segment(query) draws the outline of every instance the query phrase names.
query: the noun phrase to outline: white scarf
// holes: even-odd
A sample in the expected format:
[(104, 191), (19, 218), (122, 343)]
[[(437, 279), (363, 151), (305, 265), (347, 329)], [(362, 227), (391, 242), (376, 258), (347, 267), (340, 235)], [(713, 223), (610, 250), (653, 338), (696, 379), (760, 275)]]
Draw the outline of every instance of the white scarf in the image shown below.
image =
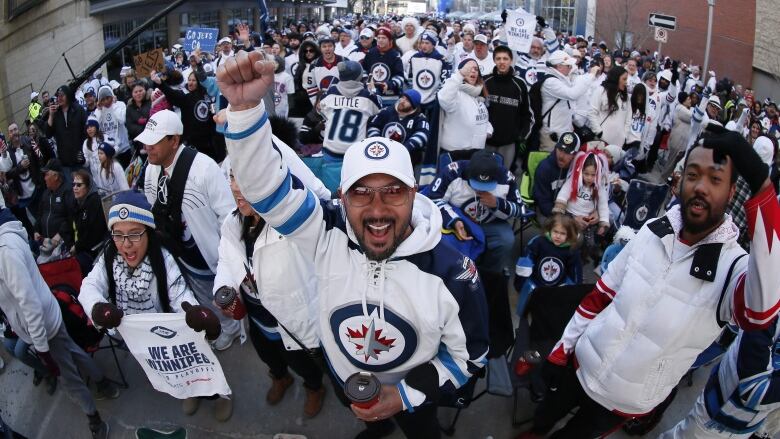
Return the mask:
[(149, 290), (154, 274), (147, 255), (135, 269), (129, 267), (122, 256), (118, 254), (113, 263), (113, 272), (116, 289), (116, 306), (127, 314), (135, 314), (152, 312), (156, 312), (155, 305)]

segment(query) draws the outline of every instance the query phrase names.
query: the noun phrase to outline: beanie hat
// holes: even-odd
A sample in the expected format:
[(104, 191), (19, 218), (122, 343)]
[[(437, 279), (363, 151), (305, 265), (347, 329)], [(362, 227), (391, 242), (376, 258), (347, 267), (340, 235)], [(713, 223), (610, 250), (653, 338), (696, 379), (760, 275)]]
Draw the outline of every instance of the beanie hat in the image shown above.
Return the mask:
[(642, 81), (645, 82), (651, 79), (652, 78), (656, 77), (656, 72), (652, 70), (649, 70), (645, 72), (642, 77)]
[(381, 35), (385, 35), (391, 42), (391, 45), (394, 41), (394, 36), (392, 31), (388, 28), (384, 26), (378, 28), (376, 32), (377, 36)]
[(85, 127), (88, 128), (91, 126), (99, 129), (99, 121), (93, 117), (89, 117), (87, 121)]
[(408, 98), (412, 106), (415, 108), (419, 107), (421, 101), (421, 97), (420, 93), (416, 90), (412, 89), (407, 89), (409, 90), (404, 91), (402, 95)]
[(98, 100), (102, 100), (103, 98), (110, 97), (114, 97), (114, 94), (112, 88), (108, 85), (104, 85), (99, 88), (98, 93)]
[(769, 137), (765, 136), (758, 136), (754, 142), (753, 147), (756, 152), (764, 163), (770, 167), (774, 159), (774, 152), (775, 148), (773, 142)]
[(142, 193), (134, 191), (127, 191), (118, 194), (114, 200), (113, 204), (109, 211), (108, 218), (108, 226), (110, 230), (115, 223), (125, 221), (135, 222), (155, 229), (154, 217), (151, 211), (151, 207), (146, 198)]
[(113, 158), (115, 155), (116, 151), (113, 145), (110, 141), (112, 139), (107, 139), (107, 140), (101, 143), (98, 148), (101, 151), (109, 158)]
[(471, 58), (464, 58), (458, 65), (458, 70), (462, 69), (468, 62), (474, 62), (475, 64), (477, 63), (475, 59)]
[(338, 63), (338, 67), (339, 79), (342, 81), (356, 81), (360, 79), (363, 72), (362, 68), (359, 63), (351, 60), (346, 60)]
[(605, 147), (606, 152), (610, 155), (613, 161), (613, 164), (617, 164), (622, 159), (625, 154), (621, 146), (615, 145), (610, 144)]
[(434, 33), (434, 32), (430, 30), (426, 30), (420, 35), (420, 39), (423, 40), (431, 42), (434, 46), (438, 44), (438, 38)]

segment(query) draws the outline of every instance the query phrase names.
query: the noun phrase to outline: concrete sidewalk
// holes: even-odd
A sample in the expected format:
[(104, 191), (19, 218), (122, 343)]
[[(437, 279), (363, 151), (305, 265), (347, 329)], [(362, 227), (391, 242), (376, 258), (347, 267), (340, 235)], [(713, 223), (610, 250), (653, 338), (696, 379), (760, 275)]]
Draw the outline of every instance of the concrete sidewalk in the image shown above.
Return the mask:
[[(112, 439), (134, 439), (137, 426), (171, 430), (179, 426), (187, 427), (189, 439), (224, 438), (242, 438), (271, 439), (275, 433), (301, 434), (309, 438), (350, 439), (362, 429), (362, 422), (357, 421), (350, 411), (339, 404), (333, 393), (329, 380), (325, 379), (328, 390), (323, 411), (313, 419), (303, 419), (302, 410), (305, 393), (298, 378), (279, 405), (270, 408), (265, 402), (265, 394), (270, 384), (266, 366), (260, 361), (249, 342), (243, 345), (235, 345), (219, 357), (234, 393), (234, 415), (227, 423), (214, 421), (214, 404), (210, 401), (203, 401), (198, 412), (192, 418), (182, 415), (180, 401), (153, 390), (140, 367), (128, 353), (120, 351), (119, 358), (130, 385), (117, 400), (98, 401), (99, 412), (110, 423)], [(6, 367), (0, 377), (5, 396), (0, 403), (3, 419), (16, 430), (33, 439), (86, 439), (90, 438), (86, 418), (59, 387), (52, 397), (45, 393), (44, 385), (33, 387), (31, 370), (3, 351)], [(511, 439), (529, 426), (513, 428), (511, 424), (512, 399), (486, 395), (462, 412), (454, 437), (473, 439)], [(686, 415), (709, 374), (703, 370), (694, 374), (694, 387), (683, 386), (657, 431), (646, 437), (654, 437)], [(118, 376), (109, 350), (102, 350), (95, 357), (109, 376)], [(523, 391), (518, 412), (521, 419), (531, 417), (535, 406)], [(441, 409), (439, 416), (442, 423), (448, 422), (454, 414), (453, 409)], [(391, 439), (400, 439), (404, 436), (398, 430)], [(629, 437), (619, 433), (610, 437), (618, 438)], [(482, 379), (478, 389), (485, 387)]]

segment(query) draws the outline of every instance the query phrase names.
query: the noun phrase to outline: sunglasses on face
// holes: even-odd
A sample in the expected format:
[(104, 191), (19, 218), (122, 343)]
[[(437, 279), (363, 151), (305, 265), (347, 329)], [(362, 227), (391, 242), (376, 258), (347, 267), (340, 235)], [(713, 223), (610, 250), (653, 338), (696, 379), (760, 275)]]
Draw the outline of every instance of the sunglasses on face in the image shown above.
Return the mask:
[(396, 206), (403, 205), (408, 199), (408, 194), (411, 188), (400, 185), (390, 185), (388, 186), (374, 188), (361, 186), (350, 188), (347, 193), (346, 197), (350, 205), (354, 207), (363, 207), (368, 205), (373, 202), (375, 193), (379, 193), (381, 201), (387, 205)]
[(85, 186), (85, 183), (75, 182), (73, 182), (71, 186), (79, 188)]

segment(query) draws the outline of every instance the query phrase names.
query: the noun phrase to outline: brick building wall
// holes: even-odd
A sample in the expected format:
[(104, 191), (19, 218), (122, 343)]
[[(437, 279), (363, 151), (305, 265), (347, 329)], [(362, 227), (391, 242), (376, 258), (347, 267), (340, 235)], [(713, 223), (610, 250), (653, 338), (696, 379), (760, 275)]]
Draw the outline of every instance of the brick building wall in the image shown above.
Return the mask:
[[(598, 0), (595, 27), (596, 39), (606, 41), (611, 48), (615, 46), (615, 33), (620, 30), (634, 33), (635, 46), (657, 50), (657, 44), (653, 39), (653, 30), (648, 24), (648, 17), (651, 11), (677, 17), (677, 30), (669, 32), (669, 40), (661, 49), (662, 55), (668, 55), (675, 59), (701, 66), (704, 62), (708, 16), (706, 0)], [(756, 0), (717, 0), (714, 10), (712, 40), (710, 55), (710, 69), (715, 70), (719, 77), (727, 76), (736, 82), (747, 86), (752, 83), (753, 57), (753, 48), (756, 31)], [(769, 4), (778, 0), (757, 0)]]

